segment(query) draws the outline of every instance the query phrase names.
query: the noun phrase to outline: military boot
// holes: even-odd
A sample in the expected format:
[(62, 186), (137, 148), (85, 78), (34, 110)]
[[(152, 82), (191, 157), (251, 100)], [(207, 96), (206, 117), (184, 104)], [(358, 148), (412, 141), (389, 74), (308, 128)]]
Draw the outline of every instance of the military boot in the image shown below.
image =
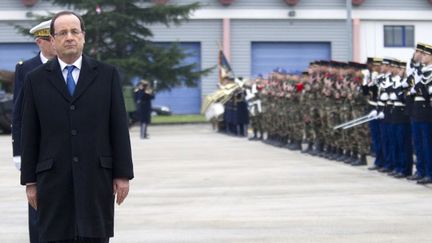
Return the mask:
[(331, 159), (333, 156), (334, 147), (332, 146), (328, 146), (326, 150), (325, 158), (331, 160)]
[(337, 153), (337, 157), (334, 159), (338, 161), (343, 161), (343, 160), (345, 156), (344, 154), (344, 150), (340, 148), (339, 148)]
[(285, 140), (287, 141), (285, 145), (283, 146), (286, 148), (290, 150), (292, 150), (292, 145), (293, 141), (288, 138)]
[(367, 165), (367, 161), (366, 156), (365, 154), (361, 154), (361, 156), (353, 163), (350, 165), (357, 166), (362, 166)]
[(301, 140), (299, 141), (300, 140), (295, 140), (294, 139), (293, 144), (291, 148), (293, 150), (301, 150)]
[(358, 153), (355, 151), (354, 151), (351, 156), (347, 163), (352, 164), (356, 162), (359, 158), (358, 157)]
[(273, 136), (269, 135), (268, 134), (267, 138), (262, 140), (262, 142), (266, 144), (270, 144), (271, 138)]
[(308, 143), (308, 144), (306, 149), (301, 151), (302, 153), (306, 153), (310, 154), (313, 150), (313, 143)]
[(320, 144), (319, 148), (318, 146), (318, 151), (317, 156), (322, 157), (324, 157), (325, 153), (325, 148), (327, 147), (323, 144)]
[(332, 152), (333, 148), (332, 146), (328, 145), (325, 150), (325, 152), (323, 156), (324, 158), (328, 159), (332, 156)]
[(345, 156), (343, 160), (344, 163), (350, 163), (351, 157), (351, 152), (350, 150), (346, 150), (344, 156)]
[(318, 152), (318, 148), (319, 144), (315, 142), (315, 143), (312, 144), (312, 149), (309, 153), (310, 155), (315, 156), (316, 156)]
[(336, 146), (332, 148), (331, 154), (328, 159), (331, 160), (337, 160), (335, 159), (339, 156), (338, 152), (338, 148)]

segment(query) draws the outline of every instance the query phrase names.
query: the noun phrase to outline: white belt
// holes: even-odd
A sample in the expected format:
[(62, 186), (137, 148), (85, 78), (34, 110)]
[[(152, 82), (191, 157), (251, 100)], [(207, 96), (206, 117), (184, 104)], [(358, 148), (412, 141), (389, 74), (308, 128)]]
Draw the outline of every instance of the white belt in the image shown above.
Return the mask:
[(394, 104), (392, 105), (397, 106), (404, 106), (406, 105), (401, 102), (394, 102)]
[(373, 106), (377, 106), (377, 102), (368, 100), (368, 103)]
[(389, 105), (393, 105), (393, 102), (389, 101), (387, 101), (386, 104)]
[(416, 96), (414, 99), (414, 101), (426, 101), (425, 98), (420, 96)]
[(380, 106), (385, 106), (385, 103), (384, 103), (380, 101), (379, 101), (376, 103)]

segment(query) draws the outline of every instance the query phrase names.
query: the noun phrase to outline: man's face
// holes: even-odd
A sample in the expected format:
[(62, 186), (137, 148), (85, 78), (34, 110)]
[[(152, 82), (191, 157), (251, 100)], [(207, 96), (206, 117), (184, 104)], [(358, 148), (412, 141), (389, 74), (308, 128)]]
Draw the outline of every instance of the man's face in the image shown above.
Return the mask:
[(398, 75), (402, 77), (404, 76), (406, 70), (405, 67), (401, 67), (400, 66)]
[(417, 49), (414, 54), (414, 61), (419, 62), (423, 61), (422, 60), (423, 55), (422, 52), (418, 51)]
[(52, 39), (52, 43), (57, 52), (57, 54), (62, 60), (64, 59), (74, 61), (79, 58), (82, 54), (83, 49), (85, 41), (85, 33), (81, 29), (79, 20), (76, 16), (72, 15), (62, 15), (55, 20), (54, 27), (54, 35)]
[(428, 54), (423, 54), (422, 61), (422, 63), (428, 65), (432, 63), (432, 55)]
[(391, 67), (387, 64), (382, 64), (381, 67), (381, 72), (383, 73), (387, 73), (389, 71), (389, 67)]
[(40, 37), (42, 38), (37, 38), (36, 42), (39, 47), (39, 48), (44, 56), (49, 59), (53, 58), (56, 54), (56, 52), (53, 46), (49, 37)]

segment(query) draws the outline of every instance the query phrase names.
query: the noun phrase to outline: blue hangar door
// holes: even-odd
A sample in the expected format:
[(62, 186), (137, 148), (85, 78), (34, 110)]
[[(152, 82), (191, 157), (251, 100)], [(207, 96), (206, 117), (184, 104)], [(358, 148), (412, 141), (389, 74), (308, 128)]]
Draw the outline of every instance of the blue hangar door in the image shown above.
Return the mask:
[(316, 60), (329, 60), (331, 57), (331, 47), (330, 42), (252, 42), (251, 46), (252, 50), (251, 71), (252, 77), (256, 77), (260, 74), (266, 76), (276, 68), (283, 68), (289, 73), (300, 73), (307, 70), (309, 63)]
[[(170, 107), (173, 114), (200, 114), (201, 98), (201, 82), (199, 79), (197, 87), (187, 87), (183, 86), (175, 88), (170, 91), (162, 91), (157, 93), (153, 102), (152, 101), (153, 106), (166, 106)], [(179, 44), (180, 48), (186, 51), (186, 53), (191, 54), (183, 60), (184, 65), (188, 64), (195, 63), (198, 68), (202, 67), (201, 66), (201, 47), (200, 43), (196, 42), (184, 42)]]
[(15, 44), (9, 43), (0, 43), (0, 70), (15, 71), (15, 67), (18, 62), (22, 60), (26, 60), (32, 58), (37, 54), (39, 49), (35, 43), (19, 43)]

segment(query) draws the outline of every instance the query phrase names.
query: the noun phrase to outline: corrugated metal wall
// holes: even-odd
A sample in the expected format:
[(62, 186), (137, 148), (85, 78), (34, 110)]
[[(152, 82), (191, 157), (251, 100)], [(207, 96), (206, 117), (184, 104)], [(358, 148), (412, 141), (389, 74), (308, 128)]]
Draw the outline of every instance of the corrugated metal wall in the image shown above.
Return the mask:
[(29, 42), (33, 42), (33, 38), (30, 36), (25, 36), (19, 33), (18, 29), (15, 28), (14, 25), (18, 25), (28, 27), (26, 26), (31, 26), (31, 22), (27, 21), (15, 22), (8, 21), (6, 22), (0, 22), (0, 43), (6, 43), (11, 42), (9, 43)]
[(42, 10), (50, 10), (52, 7), (52, 3), (49, 2), (45, 0), (38, 0), (38, 2), (32, 7), (25, 7), (20, 0), (1, 0), (0, 3), (0, 10), (25, 10), (29, 11)]
[(251, 73), (251, 42), (269, 42), (273, 41), (280, 42), (331, 42), (331, 58), (335, 60), (347, 61), (347, 45), (346, 26), (344, 21), (328, 20), (323, 21), (305, 20), (232, 20), (232, 41), (231, 45), (232, 49), (232, 66), (237, 75), (248, 77)]
[(331, 48), (330, 43), (326, 42), (252, 42), (252, 56), (251, 60), (252, 64), (251, 71), (251, 77), (256, 77), (260, 75), (266, 76), (276, 68), (284, 69), (287, 73), (299, 74), (304, 71), (306, 71), (310, 63), (311, 62), (317, 60), (329, 60), (331, 56)]
[[(199, 80), (197, 87), (177, 87), (169, 91), (162, 91), (157, 93), (153, 102), (153, 106), (166, 106), (170, 107), (173, 114), (199, 114), (201, 106), (201, 83)], [(200, 43), (196, 42), (182, 42), (178, 46), (190, 55), (183, 60), (182, 64), (186, 65), (191, 64), (197, 64), (198, 67), (201, 66), (201, 50)], [(169, 43), (160, 43), (164, 46), (171, 44)]]
[(385, 0), (366, 0), (360, 7), (360, 9), (375, 10), (383, 9), (388, 10), (432, 10), (432, 4), (431, 4), (426, 0), (391, 0), (393, 1)]
[[(235, 0), (233, 4), (227, 7), (221, 5), (218, 0), (170, 0), (169, 3), (174, 4), (187, 4), (195, 2), (199, 2), (207, 8), (214, 9), (223, 9), (227, 8), (234, 9), (264, 9), (287, 8), (291, 8), (282, 0)], [(426, 8), (432, 8), (432, 5), (426, 0), (367, 0), (359, 7), (362, 9), (382, 9), (397, 10), (401, 9), (414, 10), (423, 10)], [(346, 0), (300, 0), (298, 4), (293, 8), (304, 9), (332, 9), (345, 8)], [(25, 8), (19, 0), (0, 0), (0, 10), (20, 10), (27, 9), (28, 11), (45, 10), (50, 10), (52, 7), (51, 3), (45, 0), (39, 0), (35, 7)], [(150, 1), (148, 0), (142, 0), (143, 3)]]
[[(154, 33), (154, 41), (159, 42), (168, 42), (172, 41), (187, 42), (201, 42), (201, 68), (203, 69), (215, 66), (217, 64), (218, 52), (218, 42), (220, 42), (222, 34), (222, 20), (193, 20), (178, 26), (174, 26), (171, 28), (167, 28), (162, 25), (153, 25), (151, 28)], [(217, 85), (218, 75), (216, 68), (210, 75), (202, 78), (202, 95), (205, 95), (215, 90)]]
[[(228, 6), (224, 6), (220, 4), (218, 0), (202, 0), (198, 1), (207, 8), (214, 9), (223, 9), (227, 8), (232, 9), (268, 9), (291, 8), (282, 0), (235, 0), (232, 4)], [(339, 8), (343, 8), (345, 1), (343, 0), (324, 0), (326, 1), (318, 0), (301, 0), (294, 8), (312, 8), (316, 9)], [(170, 3), (175, 4), (179, 4), (192, 3), (197, 1), (191, 0), (171, 0)]]
[[(235, 0), (234, 3), (227, 7), (220, 4), (218, 0), (201, 0), (200, 3), (206, 6), (206, 8), (217, 9), (222, 9), (226, 8), (233, 9), (267, 9), (290, 8), (285, 2), (284, 0)], [(410, 10), (423, 10), (426, 8), (432, 8), (432, 5), (426, 0), (392, 0), (394, 1), (386, 0), (366, 0), (358, 9), (378, 9), (401, 10), (405, 9)], [(298, 4), (293, 8), (302, 9), (340, 9), (346, 7), (346, 0), (300, 0)], [(181, 4), (197, 2), (193, 0), (171, 0), (170, 3), (177, 4)]]

